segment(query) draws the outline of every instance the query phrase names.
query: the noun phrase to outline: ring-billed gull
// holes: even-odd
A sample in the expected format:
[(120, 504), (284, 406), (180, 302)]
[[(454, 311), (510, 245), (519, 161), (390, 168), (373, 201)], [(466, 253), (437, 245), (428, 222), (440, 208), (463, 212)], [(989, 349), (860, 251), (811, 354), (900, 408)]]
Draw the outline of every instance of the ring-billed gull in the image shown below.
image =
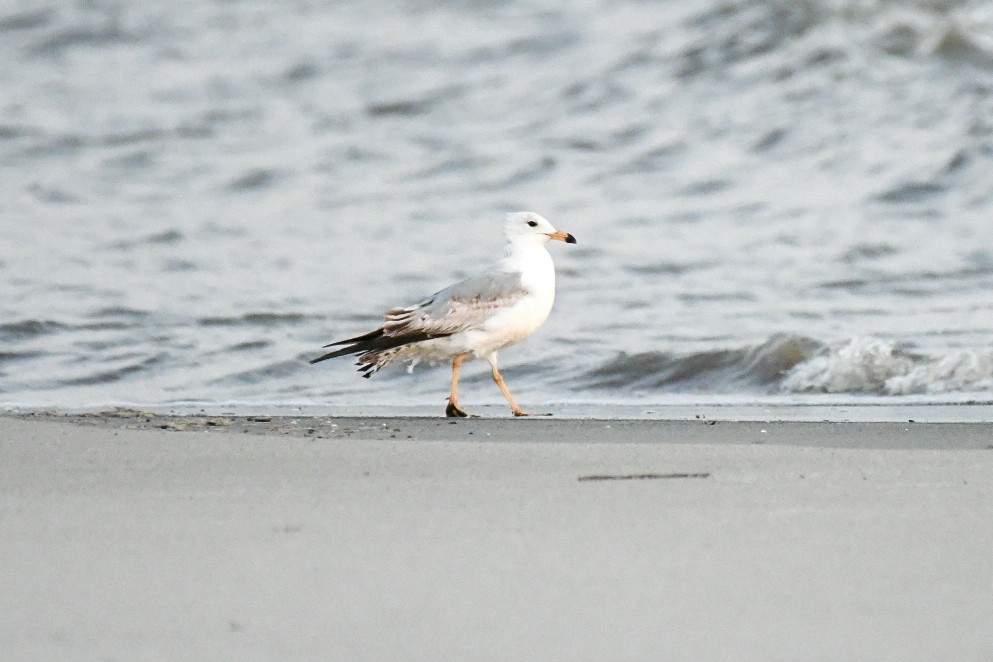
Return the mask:
[(357, 365), (365, 378), (394, 361), (411, 359), (452, 360), (452, 379), (446, 414), (449, 418), (469, 416), (458, 404), (458, 383), (460, 367), (466, 358), (484, 358), (490, 363), (493, 378), (506, 398), (515, 417), (528, 415), (515, 402), (497, 367), (497, 351), (525, 339), (541, 326), (552, 309), (555, 292), (555, 267), (545, 245), (552, 239), (574, 244), (576, 240), (571, 234), (556, 230), (544, 217), (532, 212), (518, 212), (507, 215), (504, 228), (507, 241), (506, 256), (484, 272), (450, 286), (411, 306), (386, 310), (384, 326), (363, 335), (329, 344), (324, 347), (344, 346), (310, 361), (314, 363), (345, 355), (358, 355)]

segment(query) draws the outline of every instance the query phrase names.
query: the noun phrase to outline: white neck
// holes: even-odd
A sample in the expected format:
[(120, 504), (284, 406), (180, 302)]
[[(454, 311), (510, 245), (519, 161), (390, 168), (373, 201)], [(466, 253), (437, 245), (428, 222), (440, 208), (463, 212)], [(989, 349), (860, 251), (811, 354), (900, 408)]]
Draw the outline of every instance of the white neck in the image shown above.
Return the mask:
[(505, 251), (508, 256), (520, 253), (528, 253), (532, 251), (541, 251), (548, 252), (546, 247), (547, 241), (542, 241), (532, 237), (515, 237), (508, 240), (505, 247)]
[(514, 242), (510, 241), (507, 246), (507, 255), (502, 262), (508, 269), (522, 272), (522, 284), (531, 291), (546, 290), (553, 297), (554, 289), (554, 265), (550, 254), (543, 242), (525, 241)]

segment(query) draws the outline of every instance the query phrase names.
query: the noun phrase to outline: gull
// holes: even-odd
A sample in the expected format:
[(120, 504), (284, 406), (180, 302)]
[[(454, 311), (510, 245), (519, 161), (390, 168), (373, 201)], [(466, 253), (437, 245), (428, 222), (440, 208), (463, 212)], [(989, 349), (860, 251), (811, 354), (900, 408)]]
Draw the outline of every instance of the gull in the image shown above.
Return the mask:
[(328, 344), (324, 348), (341, 347), (309, 361), (311, 364), (346, 355), (356, 355), (360, 373), (367, 378), (393, 361), (414, 360), (452, 361), (451, 389), (446, 410), (447, 417), (468, 417), (458, 402), (458, 384), (460, 368), (466, 359), (483, 358), (490, 364), (492, 377), (507, 400), (515, 416), (529, 416), (515, 401), (498, 369), (496, 351), (524, 340), (542, 325), (551, 311), (555, 293), (555, 270), (546, 245), (552, 239), (575, 245), (576, 240), (571, 234), (556, 230), (546, 219), (534, 212), (517, 212), (506, 215), (504, 231), (507, 240), (505, 257), (481, 273), (454, 284), (411, 306), (388, 309), (382, 326), (366, 334)]

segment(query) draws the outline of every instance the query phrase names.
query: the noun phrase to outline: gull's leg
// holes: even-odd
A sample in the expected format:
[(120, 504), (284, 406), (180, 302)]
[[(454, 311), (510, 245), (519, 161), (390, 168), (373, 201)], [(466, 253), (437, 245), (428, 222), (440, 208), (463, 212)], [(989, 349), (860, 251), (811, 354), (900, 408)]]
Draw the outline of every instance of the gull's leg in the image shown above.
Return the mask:
[(465, 354), (460, 354), (454, 357), (452, 364), (452, 379), (451, 390), (446, 411), (446, 417), (467, 417), (470, 415), (458, 406), (458, 397), (457, 392), (460, 367), (466, 356)]
[[(521, 409), (513, 398), (504, 380), (497, 367), (497, 358), (496, 354), (491, 354), (487, 359), (491, 365), (492, 377), (509, 403), (514, 416), (526, 416), (533, 415)], [(542, 415), (551, 415), (549, 414), (539, 414)]]

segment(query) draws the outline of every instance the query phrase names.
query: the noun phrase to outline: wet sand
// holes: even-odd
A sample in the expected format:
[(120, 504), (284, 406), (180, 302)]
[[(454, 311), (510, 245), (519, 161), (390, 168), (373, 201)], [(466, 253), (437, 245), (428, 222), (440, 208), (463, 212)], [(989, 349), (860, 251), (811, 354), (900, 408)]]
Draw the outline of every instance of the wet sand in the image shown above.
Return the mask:
[(416, 660), (656, 660), (990, 659), (993, 654), (993, 436), (987, 423), (543, 420), (354, 417), (172, 416), (121, 410), (110, 414), (0, 416), (0, 633), (5, 659)]

